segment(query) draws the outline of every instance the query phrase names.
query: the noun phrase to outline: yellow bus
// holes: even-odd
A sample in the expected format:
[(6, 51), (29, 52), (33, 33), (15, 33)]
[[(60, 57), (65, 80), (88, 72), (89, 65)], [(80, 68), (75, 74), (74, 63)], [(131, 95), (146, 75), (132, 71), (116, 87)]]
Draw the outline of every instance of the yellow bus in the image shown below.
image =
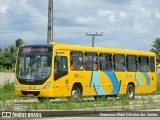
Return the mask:
[(95, 97), (95, 99), (99, 96), (104, 96), (123, 95), (123, 94), (127, 95), (130, 99), (134, 99), (135, 94), (140, 94), (153, 93), (156, 89), (157, 85), (156, 72), (156, 57), (155, 53), (151, 52), (138, 51), (132, 50), (124, 50), (115, 48), (111, 48), (91, 47), (74, 45), (60, 44), (52, 42), (54, 43), (43, 45), (28, 45), (20, 47), (17, 60), (16, 67), (16, 75), (15, 90), (16, 96), (30, 96), (37, 97), (40, 101), (46, 98), (50, 98), (69, 97), (77, 98), (85, 96), (91, 96)]

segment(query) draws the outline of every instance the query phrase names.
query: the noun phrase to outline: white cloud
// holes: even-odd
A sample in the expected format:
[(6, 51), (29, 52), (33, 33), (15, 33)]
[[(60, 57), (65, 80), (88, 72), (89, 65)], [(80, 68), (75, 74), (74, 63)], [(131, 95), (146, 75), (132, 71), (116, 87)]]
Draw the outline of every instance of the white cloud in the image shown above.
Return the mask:
[(119, 14), (121, 17), (127, 18), (127, 14), (123, 11), (120, 11)]
[(1, 2), (0, 7), (0, 13), (2, 13), (6, 12), (6, 11), (8, 7), (9, 0), (6, 0), (2, 2), (2, 0), (0, 0), (0, 4)]
[(98, 12), (98, 15), (101, 16), (105, 17), (111, 21), (112, 22), (116, 21), (115, 20), (115, 12), (110, 10), (104, 10), (100, 9)]
[(155, 16), (158, 18), (160, 18), (160, 12), (156, 10), (155, 12)]
[(109, 16), (114, 14), (114, 12), (110, 10), (104, 10), (100, 9), (98, 12), (99, 15), (105, 16)]
[(91, 17), (80, 17), (82, 16), (78, 17), (75, 19), (75, 23), (79, 24), (77, 23), (81, 24), (85, 24), (84, 25), (88, 24), (92, 24), (94, 21), (95, 20)]
[(88, 1), (87, 3), (87, 0), (84, 1), (80, 0), (64, 0), (64, 3), (68, 6), (76, 5), (77, 6), (83, 6), (87, 5)]
[(6, 11), (7, 7), (7, 6), (0, 5), (0, 12), (3, 13)]
[(151, 15), (151, 11), (146, 8), (140, 8), (140, 11), (144, 17), (150, 17)]

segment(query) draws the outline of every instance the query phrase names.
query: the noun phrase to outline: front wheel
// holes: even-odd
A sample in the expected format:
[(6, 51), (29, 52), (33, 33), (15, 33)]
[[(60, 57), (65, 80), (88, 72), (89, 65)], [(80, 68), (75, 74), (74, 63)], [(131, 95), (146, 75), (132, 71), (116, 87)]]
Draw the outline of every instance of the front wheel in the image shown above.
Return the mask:
[(75, 99), (79, 99), (81, 95), (80, 90), (78, 86), (74, 86), (72, 89), (71, 94), (71, 98)]
[(126, 96), (130, 99), (134, 99), (135, 97), (135, 89), (133, 85), (128, 85), (127, 88)]
[(45, 100), (51, 100), (49, 98), (43, 97), (38, 97), (38, 100), (43, 103)]

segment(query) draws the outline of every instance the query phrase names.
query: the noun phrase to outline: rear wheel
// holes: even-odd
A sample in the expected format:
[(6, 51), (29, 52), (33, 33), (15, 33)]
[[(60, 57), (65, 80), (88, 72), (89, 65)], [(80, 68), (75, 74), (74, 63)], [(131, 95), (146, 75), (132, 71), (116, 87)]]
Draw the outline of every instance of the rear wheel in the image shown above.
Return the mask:
[(127, 86), (127, 90), (126, 94), (127, 98), (132, 99), (136, 98), (135, 97), (135, 89), (133, 85), (129, 85)]

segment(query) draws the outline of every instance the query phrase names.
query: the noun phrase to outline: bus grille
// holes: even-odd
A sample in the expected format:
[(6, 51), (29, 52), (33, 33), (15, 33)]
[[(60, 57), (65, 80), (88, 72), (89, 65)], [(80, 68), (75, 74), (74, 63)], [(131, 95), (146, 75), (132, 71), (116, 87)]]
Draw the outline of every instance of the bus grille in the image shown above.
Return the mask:
[(38, 96), (40, 93), (40, 91), (22, 91), (20, 92), (24, 95), (33, 94), (34, 96)]

